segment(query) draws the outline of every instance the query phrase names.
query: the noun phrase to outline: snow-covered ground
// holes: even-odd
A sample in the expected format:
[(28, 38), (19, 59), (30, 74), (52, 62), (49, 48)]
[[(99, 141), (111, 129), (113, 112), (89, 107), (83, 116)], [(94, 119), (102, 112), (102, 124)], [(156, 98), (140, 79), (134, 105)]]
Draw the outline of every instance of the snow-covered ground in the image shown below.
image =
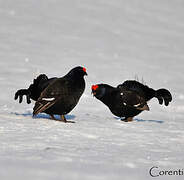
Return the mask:
[[(149, 169), (157, 165), (159, 169), (154, 169), (155, 174), (162, 170), (171, 170), (184, 169), (184, 64), (184, 0), (78, 0), (0, 0), (0, 123), (0, 180), (7, 180), (104, 180), (142, 180), (153, 179), (149, 174)], [(28, 87), (34, 77), (41, 73), (46, 73), (49, 77), (65, 75), (71, 68), (78, 65), (86, 66), (88, 74), (86, 90), (78, 105), (67, 117), (77, 122), (74, 124), (66, 124), (49, 120), (47, 115), (41, 114), (36, 118), (32, 118), (32, 108), (34, 104), (29, 105), (25, 103), (21, 104), (13, 100), (15, 91), (21, 88)], [(147, 83), (146, 84), (156, 89), (163, 87), (167, 88), (173, 93), (173, 101), (169, 107), (160, 106), (154, 98), (150, 103), (151, 112), (144, 112), (135, 118), (134, 122), (128, 123), (122, 122), (115, 118), (104, 105), (90, 95), (90, 85), (103, 82), (115, 86), (127, 79), (134, 79), (136, 75)], [(184, 179), (184, 176), (160, 176), (154, 179)]]

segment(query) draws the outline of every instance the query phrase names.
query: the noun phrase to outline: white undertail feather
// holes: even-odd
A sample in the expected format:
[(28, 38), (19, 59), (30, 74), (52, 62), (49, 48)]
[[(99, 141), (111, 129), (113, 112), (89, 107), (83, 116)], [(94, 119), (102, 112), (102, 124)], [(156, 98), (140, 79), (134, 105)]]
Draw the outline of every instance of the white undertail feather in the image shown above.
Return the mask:
[(137, 107), (141, 105), (140, 103), (135, 105), (133, 106), (136, 107)]
[(56, 99), (54, 98), (42, 98), (42, 100), (48, 101), (52, 101)]

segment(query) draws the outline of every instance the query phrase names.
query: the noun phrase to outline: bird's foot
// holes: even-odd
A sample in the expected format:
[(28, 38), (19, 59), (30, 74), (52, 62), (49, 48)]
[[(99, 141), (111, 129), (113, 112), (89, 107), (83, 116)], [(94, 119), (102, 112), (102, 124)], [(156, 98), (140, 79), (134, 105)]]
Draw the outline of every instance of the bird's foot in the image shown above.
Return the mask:
[(68, 121), (68, 120), (64, 123), (75, 123), (75, 121)]
[(61, 121), (65, 123), (76, 123), (74, 121), (70, 121), (66, 120), (65, 116), (63, 115), (60, 116), (61, 118), (60, 122)]
[(66, 123), (75, 123), (75, 121), (67, 121), (64, 115), (59, 116), (62, 118), (60, 119), (56, 119), (53, 114), (49, 114), (51, 119), (55, 121), (58, 121)]
[(121, 121), (128, 122), (132, 122), (133, 121), (133, 117), (127, 117), (129, 118), (121, 119)]
[(61, 119), (57, 119), (53, 116), (55, 115), (50, 114), (50, 118), (53, 120), (62, 122), (67, 123), (76, 123), (74, 121), (70, 121), (66, 120), (65, 116), (63, 115), (59, 116), (61, 117)]

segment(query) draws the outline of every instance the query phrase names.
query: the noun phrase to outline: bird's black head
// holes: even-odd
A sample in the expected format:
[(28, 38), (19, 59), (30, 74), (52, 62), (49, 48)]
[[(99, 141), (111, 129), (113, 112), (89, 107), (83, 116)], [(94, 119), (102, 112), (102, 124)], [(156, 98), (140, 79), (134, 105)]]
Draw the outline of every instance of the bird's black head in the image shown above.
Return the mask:
[(78, 77), (82, 77), (86, 75), (87, 75), (86, 68), (79, 66), (76, 67), (69, 71), (70, 72), (66, 75)]
[(91, 86), (93, 96), (94, 96), (98, 99), (100, 99), (104, 97), (104, 95), (108, 95), (108, 91), (109, 92), (113, 91), (111, 90), (114, 89), (113, 87), (106, 84), (95, 84), (97, 85), (92, 85), (92, 88)]

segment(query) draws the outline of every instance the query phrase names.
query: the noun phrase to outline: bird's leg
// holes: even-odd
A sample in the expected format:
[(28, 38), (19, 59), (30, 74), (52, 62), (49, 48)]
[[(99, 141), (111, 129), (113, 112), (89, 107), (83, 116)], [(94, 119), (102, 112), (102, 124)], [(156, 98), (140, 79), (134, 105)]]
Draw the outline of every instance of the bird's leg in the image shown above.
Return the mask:
[(121, 121), (128, 122), (129, 122), (133, 121), (133, 117), (125, 117), (125, 119), (121, 119)]
[(61, 117), (61, 121), (66, 123), (67, 121), (64, 115), (59, 116)]
[(126, 122), (130, 122), (133, 121), (133, 117), (129, 117), (125, 119)]
[(76, 123), (73, 121), (67, 121), (64, 115), (59, 116), (61, 117), (61, 121), (65, 123)]
[(53, 120), (57, 120), (56, 119), (53, 114), (49, 114), (51, 119)]

